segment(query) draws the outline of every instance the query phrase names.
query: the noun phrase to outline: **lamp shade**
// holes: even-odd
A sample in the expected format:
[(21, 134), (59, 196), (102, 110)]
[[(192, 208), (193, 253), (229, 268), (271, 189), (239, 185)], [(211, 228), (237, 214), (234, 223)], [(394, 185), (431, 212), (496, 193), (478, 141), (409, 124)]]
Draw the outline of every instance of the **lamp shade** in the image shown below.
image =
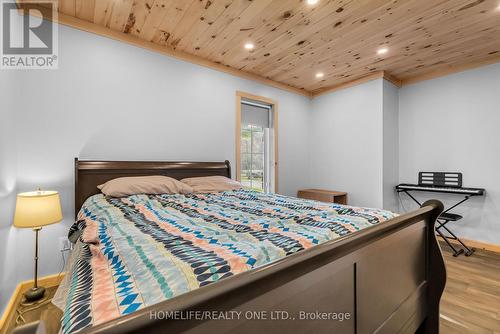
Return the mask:
[(57, 191), (34, 191), (17, 194), (17, 199), (14, 220), (14, 226), (21, 228), (35, 228), (60, 222), (62, 219), (62, 214), (59, 195)]

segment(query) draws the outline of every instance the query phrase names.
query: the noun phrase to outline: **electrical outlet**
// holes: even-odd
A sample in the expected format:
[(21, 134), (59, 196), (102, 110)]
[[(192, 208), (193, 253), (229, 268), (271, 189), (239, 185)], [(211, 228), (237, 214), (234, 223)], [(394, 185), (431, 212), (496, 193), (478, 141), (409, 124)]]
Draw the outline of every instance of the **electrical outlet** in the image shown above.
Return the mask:
[(66, 237), (60, 237), (59, 240), (59, 247), (60, 251), (67, 251), (71, 249), (71, 245), (69, 239)]

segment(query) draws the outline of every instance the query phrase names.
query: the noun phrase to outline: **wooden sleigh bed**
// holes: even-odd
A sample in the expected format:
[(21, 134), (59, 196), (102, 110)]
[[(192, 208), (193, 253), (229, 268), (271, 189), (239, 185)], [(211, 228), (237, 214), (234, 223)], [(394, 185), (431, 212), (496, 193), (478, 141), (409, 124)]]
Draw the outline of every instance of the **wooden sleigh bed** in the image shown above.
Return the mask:
[[(338, 239), (315, 246), (259, 268), (233, 276), (105, 323), (81, 331), (81, 333), (323, 333), (437, 333), (439, 329), (439, 303), (445, 285), (446, 273), (442, 255), (434, 234), (434, 222), (444, 208), (439, 201), (432, 200), (427, 202), (419, 209)], [(80, 161), (75, 158), (75, 212), (79, 210), (87, 198), (98, 193), (97, 185), (117, 177), (147, 175), (164, 175), (179, 179), (187, 177), (216, 175), (231, 176), (229, 162), (158, 162), (118, 161)], [(244, 316), (224, 321), (191, 317), (194, 311), (237, 311)], [(342, 321), (310, 319), (317, 317), (328, 317), (332, 315), (314, 312), (342, 313), (351, 315)], [(286, 314), (295, 316), (301, 311), (311, 315), (308, 319), (283, 319)], [(182, 311), (184, 320), (164, 319), (172, 311)]]

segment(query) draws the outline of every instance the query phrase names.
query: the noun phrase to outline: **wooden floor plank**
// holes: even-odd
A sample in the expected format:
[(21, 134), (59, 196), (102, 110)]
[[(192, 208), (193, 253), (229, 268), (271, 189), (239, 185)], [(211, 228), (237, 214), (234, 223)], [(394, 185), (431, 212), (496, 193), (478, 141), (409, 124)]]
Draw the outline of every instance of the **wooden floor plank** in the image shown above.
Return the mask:
[(447, 281), (441, 304), (440, 332), (445, 334), (478, 333), (500, 333), (500, 254), (483, 250), (478, 250), (470, 257), (463, 256), (453, 257), (449, 248), (443, 243), (441, 244), (447, 269)]

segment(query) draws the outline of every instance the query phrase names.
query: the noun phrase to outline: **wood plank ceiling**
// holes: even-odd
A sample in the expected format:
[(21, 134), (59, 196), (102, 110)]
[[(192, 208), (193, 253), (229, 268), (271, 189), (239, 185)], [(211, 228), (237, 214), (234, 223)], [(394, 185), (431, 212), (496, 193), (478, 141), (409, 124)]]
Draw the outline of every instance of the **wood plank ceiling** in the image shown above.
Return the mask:
[[(318, 93), (330, 87), (355, 80), (374, 72), (384, 71), (399, 80), (410, 81), (414, 78), (453, 67), (500, 58), (500, 0), (318, 0), (316, 4), (310, 6), (307, 0), (58, 0), (59, 12), (169, 48), (181, 51), (246, 72), (313, 93)], [(244, 49), (244, 43), (254, 43), (254, 50)], [(387, 48), (386, 54), (377, 54), (381, 48)], [(318, 72), (325, 74), (320, 78), (315, 77)]]

